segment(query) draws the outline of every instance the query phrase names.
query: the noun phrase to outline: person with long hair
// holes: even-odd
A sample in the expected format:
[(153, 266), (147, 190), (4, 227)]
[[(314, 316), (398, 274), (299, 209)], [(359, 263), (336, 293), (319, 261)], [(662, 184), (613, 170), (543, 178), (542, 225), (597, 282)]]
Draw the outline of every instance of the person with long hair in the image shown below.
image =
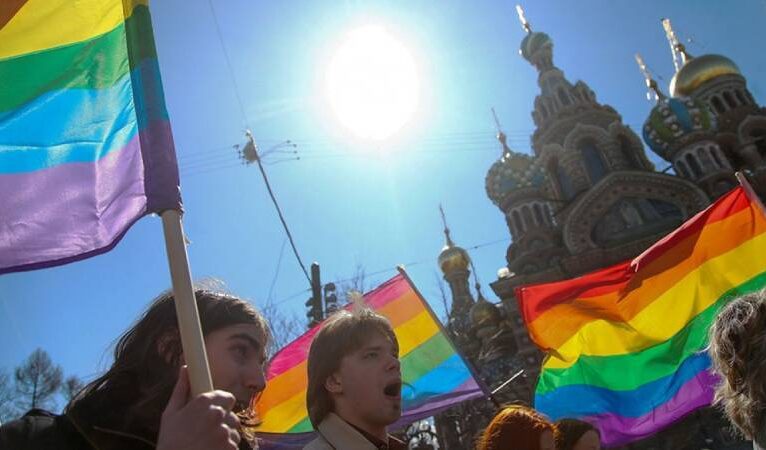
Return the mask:
[(509, 449), (520, 450), (556, 450), (555, 441), (555, 426), (541, 414), (533, 409), (522, 405), (510, 405), (501, 409), (492, 420), (478, 441), (477, 450), (505, 450)]
[(716, 389), (714, 403), (721, 407), (730, 421), (745, 438), (753, 440), (755, 449), (766, 449), (766, 289), (761, 291), (745, 295), (729, 302), (718, 314), (710, 330), (708, 351), (711, 357), (713, 372), (720, 376), (720, 382)]
[(385, 317), (365, 307), (355, 308), (351, 311), (342, 310), (335, 313), (327, 319), (311, 343), (307, 362), (308, 382), (306, 403), (310, 420), (319, 437), (303, 448), (307, 450), (404, 450), (408, 446), (388, 434), (387, 427), (400, 418), (402, 409), (401, 388), (402, 384), (398, 342), (390, 323)]
[(250, 449), (255, 445), (249, 430), (253, 417), (247, 412), (251, 398), (265, 388), (264, 366), (270, 334), (266, 320), (250, 304), (234, 296), (208, 289), (196, 289), (195, 294), (215, 391), (192, 397), (178, 329), (174, 299), (171, 293), (161, 294), (132, 327), (119, 338), (114, 350), (114, 362), (105, 373), (85, 386), (66, 407), (61, 416), (34, 409), (23, 417), (0, 428), (0, 449), (112, 450), (143, 449), (173, 450), (178, 449), (219, 450)]
[(598, 430), (590, 423), (575, 419), (566, 418), (555, 421), (556, 433), (556, 450), (601, 450), (600, 434)]

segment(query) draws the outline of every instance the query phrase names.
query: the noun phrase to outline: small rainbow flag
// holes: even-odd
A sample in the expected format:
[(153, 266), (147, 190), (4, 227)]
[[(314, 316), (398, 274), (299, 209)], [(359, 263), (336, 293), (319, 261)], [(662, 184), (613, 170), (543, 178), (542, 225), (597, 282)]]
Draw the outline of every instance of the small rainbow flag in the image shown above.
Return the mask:
[[(366, 305), (390, 320), (399, 343), (403, 386), (402, 390), (403, 412), (401, 419), (389, 429), (395, 429), (415, 421), (431, 416), (444, 409), (460, 402), (485, 395), (466, 364), (450, 342), (433, 313), (406, 276), (401, 273), (364, 296)], [(309, 347), (313, 337), (321, 329), (321, 324), (313, 328), (278, 352), (271, 362), (267, 376), (267, 387), (255, 406), (262, 423), (257, 430), (266, 448), (288, 448), (305, 444), (315, 436), (306, 410), (307, 360)]]
[(110, 250), (134, 222), (148, 213), (181, 208), (176, 158), (164, 99), (147, 0), (0, 0), (0, 11), (0, 148), (0, 273), (27, 270), (61, 264)]
[(535, 407), (555, 420), (567, 417), (584, 419), (598, 426), (606, 446), (621, 445), (652, 435), (696, 409), (710, 404), (716, 379), (709, 371), (710, 361), (706, 351), (708, 329), (721, 307), (734, 297), (766, 286), (766, 219), (756, 199), (751, 200), (743, 187), (738, 187), (695, 216), (633, 260), (570, 280), (518, 288), (517, 296), (531, 339), (547, 353), (535, 394)]

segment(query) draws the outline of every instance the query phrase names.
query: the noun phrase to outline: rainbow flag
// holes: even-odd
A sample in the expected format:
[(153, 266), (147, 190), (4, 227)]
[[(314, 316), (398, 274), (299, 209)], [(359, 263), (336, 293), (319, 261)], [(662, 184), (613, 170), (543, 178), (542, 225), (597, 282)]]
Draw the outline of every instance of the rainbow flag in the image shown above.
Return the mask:
[(621, 445), (652, 435), (696, 409), (710, 404), (716, 379), (709, 373), (710, 361), (706, 351), (708, 329), (721, 307), (733, 297), (766, 287), (766, 219), (756, 200), (751, 200), (742, 187), (738, 187), (695, 216), (633, 260), (570, 280), (518, 288), (517, 297), (532, 340), (547, 353), (535, 394), (535, 407), (555, 420), (567, 417), (584, 419), (598, 426), (606, 446)]
[(149, 213), (181, 208), (177, 168), (171, 131), (166, 111), (147, 0), (0, 0), (0, 147), (0, 273), (28, 270), (70, 262), (112, 249), (134, 221)]
[[(399, 343), (403, 387), (402, 391), (403, 411), (401, 419), (389, 429), (392, 430), (434, 414), (457, 403), (485, 395), (466, 364), (451, 343), (427, 304), (404, 274), (399, 274), (364, 296), (366, 305), (389, 319), (393, 327)], [(305, 444), (315, 436), (306, 410), (307, 360), (309, 347), (313, 337), (321, 329), (321, 324), (313, 328), (278, 352), (271, 362), (267, 376), (267, 387), (255, 406), (262, 423), (257, 430), (265, 448), (288, 448)]]

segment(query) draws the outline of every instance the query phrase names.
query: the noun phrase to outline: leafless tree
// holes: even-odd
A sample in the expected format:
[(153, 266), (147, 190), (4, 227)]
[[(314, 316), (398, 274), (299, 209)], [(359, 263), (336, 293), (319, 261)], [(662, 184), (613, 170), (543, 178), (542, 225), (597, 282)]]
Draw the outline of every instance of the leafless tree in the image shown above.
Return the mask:
[(349, 303), (348, 294), (354, 292), (365, 293), (369, 287), (364, 265), (357, 263), (355, 267), (353, 275), (351, 277), (341, 281), (337, 288), (338, 292), (343, 300), (344, 304)]
[(268, 322), (271, 330), (272, 338), (272, 343), (268, 353), (271, 356), (299, 336), (306, 330), (305, 323), (298, 315), (280, 309), (275, 303), (269, 301), (260, 310)]
[(14, 408), (13, 401), (14, 396), (10, 377), (6, 371), (0, 371), (0, 424), (7, 422), (16, 418), (18, 414), (17, 410)]
[(55, 401), (54, 397), (62, 384), (63, 372), (60, 366), (54, 365), (48, 353), (38, 347), (23, 364), (15, 369), (15, 380), (16, 392), (18, 397), (16, 403), (19, 408), (23, 410), (35, 408), (53, 408)]
[(79, 392), (84, 386), (84, 383), (76, 376), (73, 375), (66, 378), (61, 387), (62, 393), (67, 401), (71, 401)]

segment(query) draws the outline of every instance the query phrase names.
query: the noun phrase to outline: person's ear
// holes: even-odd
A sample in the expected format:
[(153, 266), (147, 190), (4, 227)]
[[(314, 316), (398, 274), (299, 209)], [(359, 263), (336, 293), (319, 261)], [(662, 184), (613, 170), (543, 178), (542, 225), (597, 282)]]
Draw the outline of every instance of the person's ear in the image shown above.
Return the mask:
[(337, 372), (329, 376), (325, 381), (324, 386), (327, 391), (332, 394), (341, 394), (343, 391), (342, 380)]

